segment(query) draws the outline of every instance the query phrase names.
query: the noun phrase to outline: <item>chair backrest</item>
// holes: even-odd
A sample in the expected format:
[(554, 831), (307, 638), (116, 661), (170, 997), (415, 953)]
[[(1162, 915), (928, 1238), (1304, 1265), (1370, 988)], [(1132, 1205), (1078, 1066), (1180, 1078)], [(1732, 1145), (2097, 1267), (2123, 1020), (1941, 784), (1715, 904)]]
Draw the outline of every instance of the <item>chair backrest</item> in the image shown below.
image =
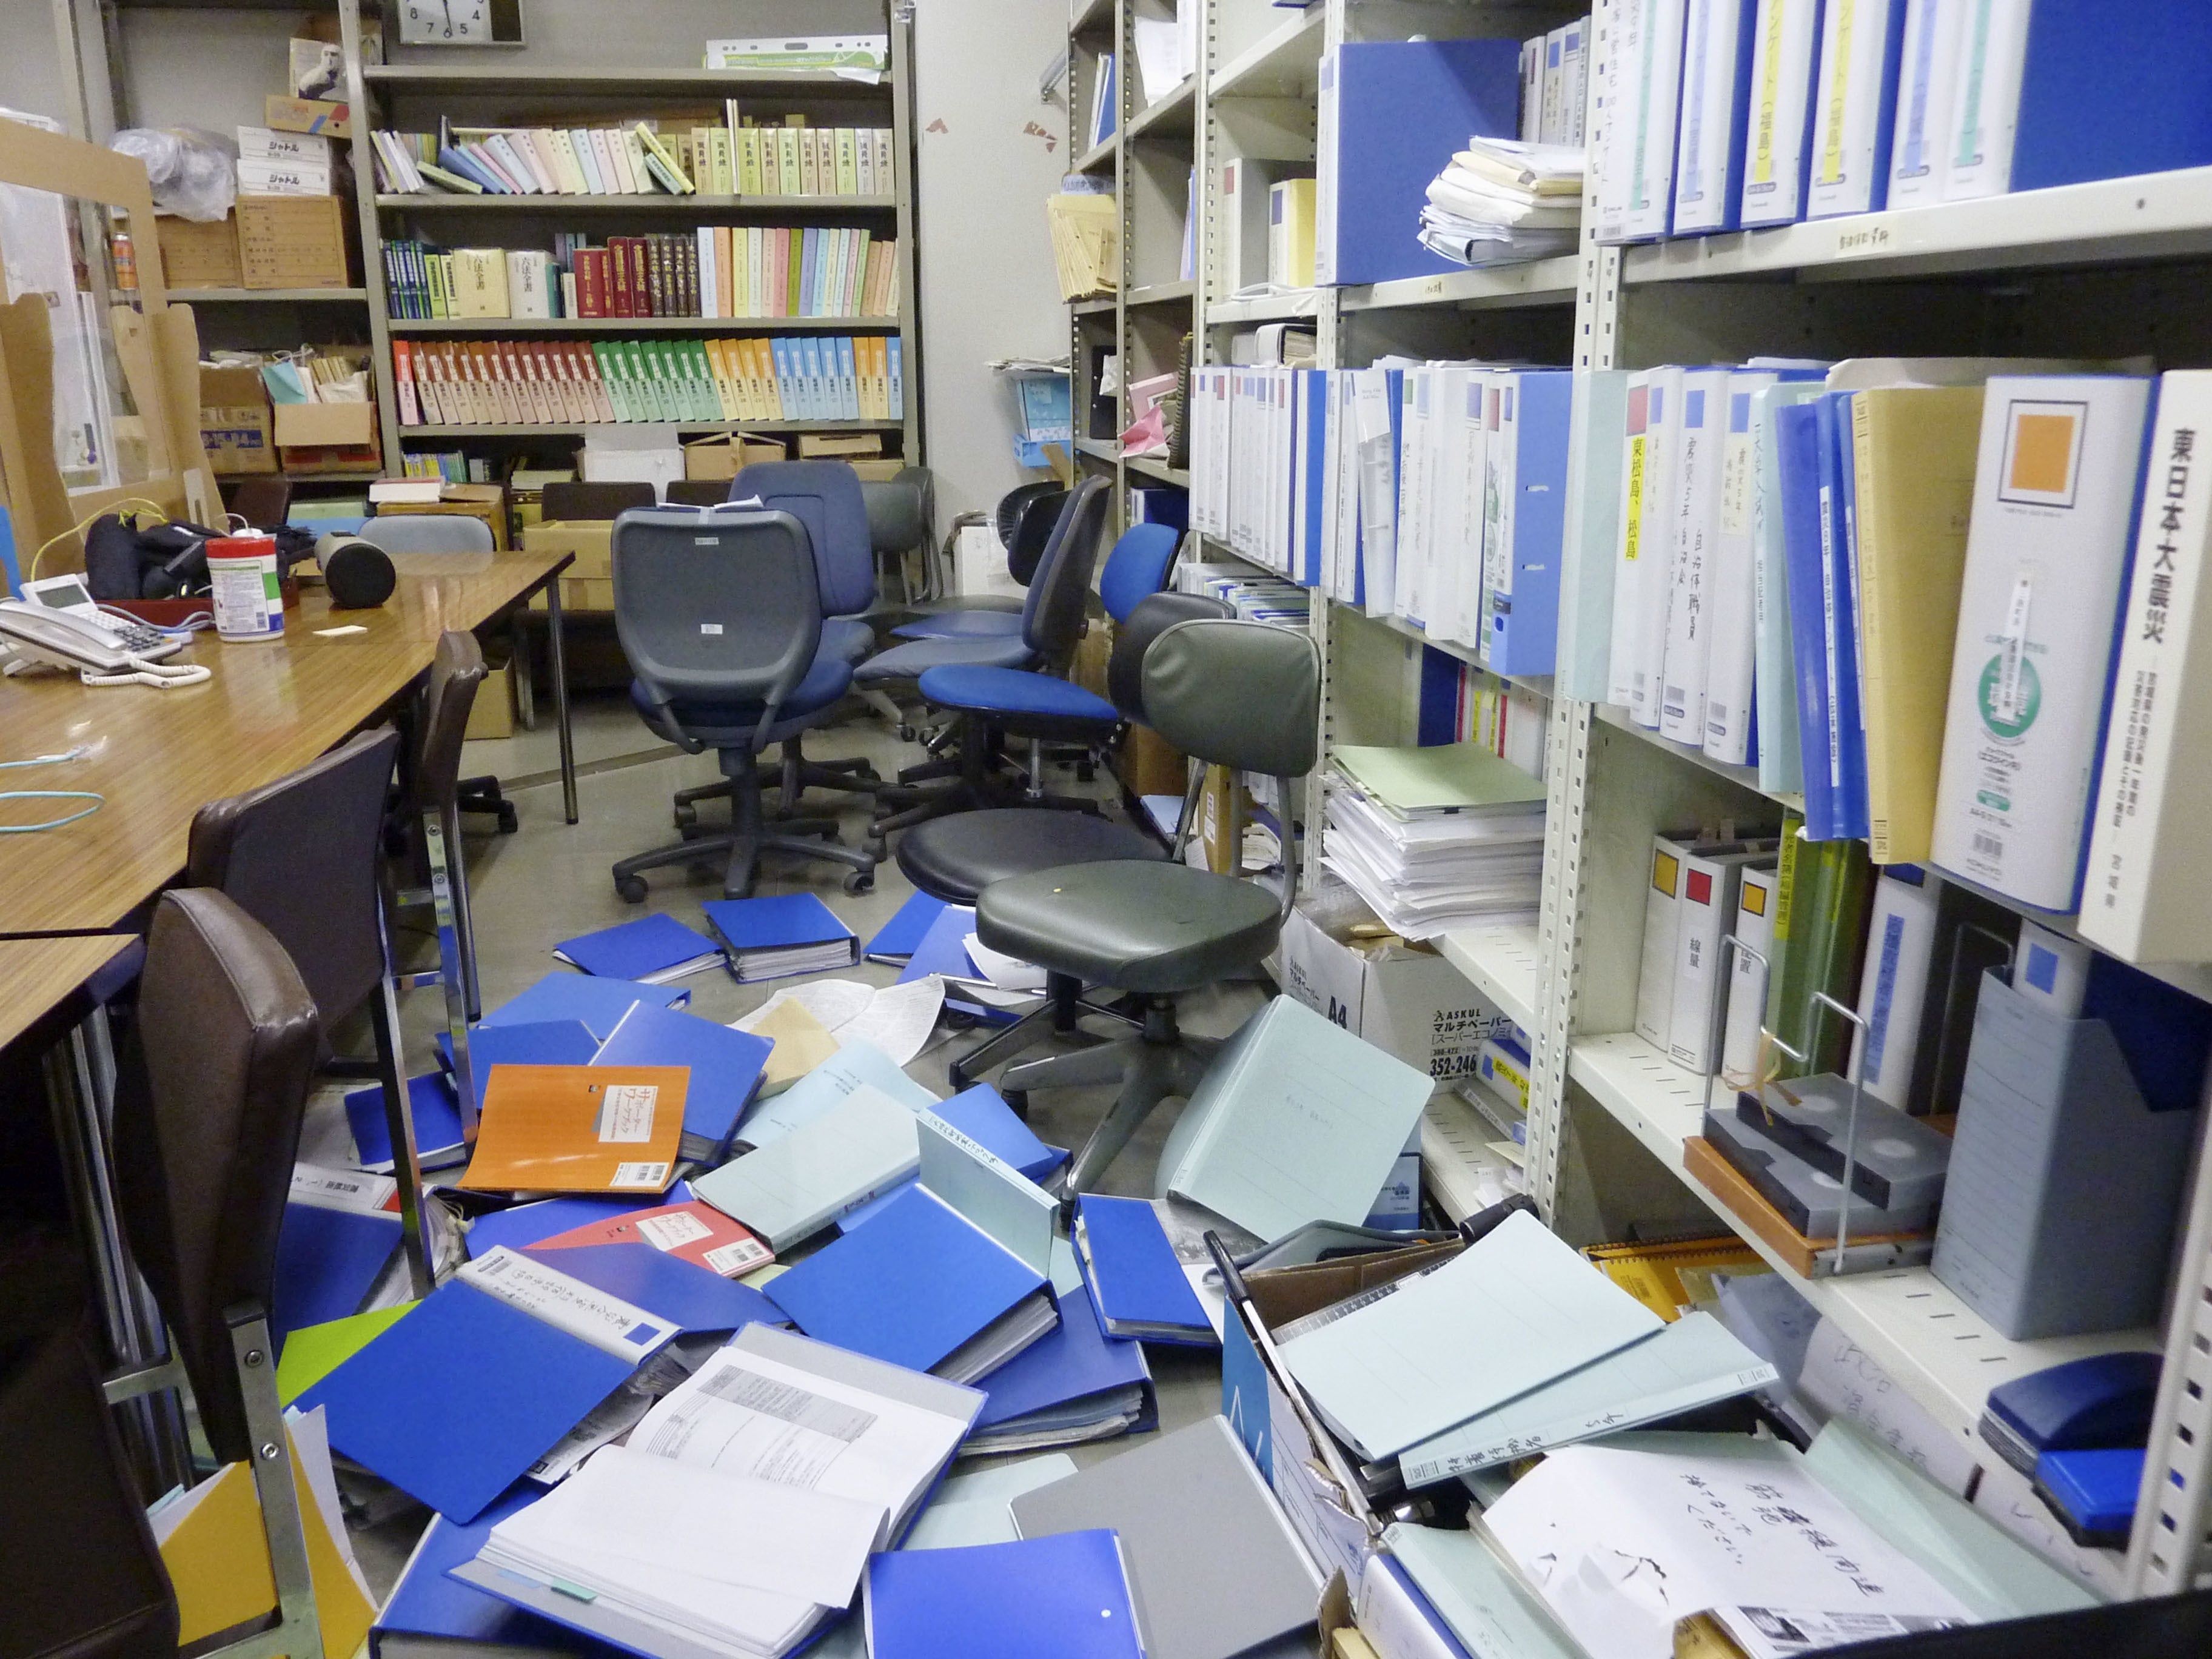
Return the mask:
[(648, 483), (635, 481), (554, 481), (544, 484), (540, 500), (544, 519), (550, 521), (611, 520), (625, 511), (657, 505), (654, 486)]
[(1056, 673), (1066, 666), (1083, 634), (1088, 594), (1110, 497), (1106, 479), (1093, 477), (1079, 485), (1068, 500), (1030, 586), (1022, 620), (1024, 644)]
[(99, 1375), (78, 1332), (65, 1329), (5, 1355), (0, 1378), (0, 1457), (9, 1473), (9, 1500), (0, 1507), (0, 1654), (65, 1659), (173, 1659), (179, 1632), (179, 1604), (154, 1541)]
[(1181, 532), (1168, 525), (1146, 523), (1132, 526), (1116, 540), (1100, 574), (1099, 595), (1105, 610), (1118, 623), (1125, 619), (1140, 601), (1164, 588), (1180, 544)]
[(1142, 675), (1145, 658), (1155, 641), (1168, 629), (1185, 621), (1231, 617), (1234, 610), (1225, 602), (1210, 596), (1164, 591), (1142, 598), (1116, 625), (1107, 670), (1108, 697), (1126, 720), (1147, 725), (1143, 700)]
[(1255, 622), (1202, 618), (1177, 623), (1160, 633), (1144, 659), (1141, 696), (1148, 724), (1176, 749), (1203, 762), (1278, 777), (1302, 777), (1315, 763), (1318, 738), (1319, 661), (1313, 642), (1306, 633)]
[(1055, 479), (1021, 484), (1000, 497), (994, 510), (994, 526), (1001, 545), (1012, 553), (1016, 524), (1028, 504), (1041, 496), (1062, 493), (1063, 488)]
[(209, 1443), (219, 1462), (249, 1457), (249, 1431), (231, 1351), (226, 1310), (244, 1303), (268, 1311), (278, 1240), (320, 1028), (316, 1009), (291, 955), (240, 905), (220, 892), (189, 887), (165, 892), (155, 908), (135, 1024), (118, 1063), (113, 1146), (120, 1210), (134, 1255), (172, 1330)]
[(447, 629), (440, 638), (427, 681), (414, 774), (415, 799), (418, 808), (441, 810), (453, 799), (458, 788), (462, 748), (473, 703), (487, 671), (481, 647), (471, 632)]
[(496, 547), (491, 528), (481, 520), (464, 514), (380, 514), (366, 520), (360, 532), (361, 538), (392, 554), (427, 553), (490, 553)]
[(743, 468), (731, 483), (726, 500), (734, 502), (757, 498), (765, 508), (790, 514), (804, 526), (817, 563), (823, 616), (854, 616), (869, 609), (877, 598), (875, 560), (866, 507), (859, 477), (848, 464), (833, 459), (757, 463)]
[(207, 804), (194, 817), (188, 838), (187, 884), (221, 890), (270, 933), (291, 956), (317, 1005), (332, 1024), (362, 1006), (385, 971), (377, 859), (387, 792), (400, 743), (398, 733), (388, 728), (361, 734), (308, 765), (257, 790)]
[(691, 507), (710, 507), (722, 504), (729, 499), (729, 479), (689, 479), (670, 480), (665, 487), (665, 500), (668, 504)]
[(291, 480), (281, 475), (254, 475), (241, 478), (234, 487), (228, 510), (245, 519), (249, 526), (264, 530), (280, 527), (287, 524), (291, 495)]
[(617, 633), (635, 675), (663, 706), (679, 699), (778, 703), (803, 679), (819, 647), (823, 609), (806, 527), (791, 513), (756, 509), (701, 513), (661, 508), (625, 514), (616, 522), (611, 551)]
[(1025, 500), (1016, 513), (1010, 538), (1006, 540), (1009, 574), (1016, 582), (1025, 587), (1031, 584), (1043, 554), (1073, 493), (1054, 484)]

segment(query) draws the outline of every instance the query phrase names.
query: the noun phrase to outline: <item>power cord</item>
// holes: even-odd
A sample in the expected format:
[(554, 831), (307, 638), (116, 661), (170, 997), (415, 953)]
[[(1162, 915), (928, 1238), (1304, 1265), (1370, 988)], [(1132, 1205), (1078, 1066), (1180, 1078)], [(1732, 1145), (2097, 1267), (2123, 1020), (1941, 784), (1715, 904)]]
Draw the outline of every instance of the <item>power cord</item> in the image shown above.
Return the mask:
[(100, 674), (88, 669), (80, 672), (83, 684), (98, 687), (139, 684), (161, 689), (176, 689), (204, 682), (210, 678), (210, 668), (200, 665), (166, 665), (130, 656), (131, 671)]
[[(37, 799), (43, 800), (77, 800), (91, 803), (72, 812), (44, 823), (24, 824), (0, 824), (0, 834), (31, 833), (58, 828), (87, 817), (104, 805), (104, 795), (94, 792), (58, 790), (0, 791), (0, 801)], [(18, 761), (0, 762), (0, 769), (12, 769), (70, 762), (87, 758), (92, 751), (88, 745), (80, 745), (69, 750)]]

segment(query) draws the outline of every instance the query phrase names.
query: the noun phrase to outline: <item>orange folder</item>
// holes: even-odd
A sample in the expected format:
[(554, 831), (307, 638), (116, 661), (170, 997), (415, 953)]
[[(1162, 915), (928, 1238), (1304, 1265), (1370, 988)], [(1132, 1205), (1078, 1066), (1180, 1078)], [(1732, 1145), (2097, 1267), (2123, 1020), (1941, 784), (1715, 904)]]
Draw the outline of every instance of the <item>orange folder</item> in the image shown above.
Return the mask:
[(690, 1067), (495, 1065), (490, 1068), (474, 1153), (460, 1186), (467, 1190), (660, 1194), (672, 1183), (682, 1133)]

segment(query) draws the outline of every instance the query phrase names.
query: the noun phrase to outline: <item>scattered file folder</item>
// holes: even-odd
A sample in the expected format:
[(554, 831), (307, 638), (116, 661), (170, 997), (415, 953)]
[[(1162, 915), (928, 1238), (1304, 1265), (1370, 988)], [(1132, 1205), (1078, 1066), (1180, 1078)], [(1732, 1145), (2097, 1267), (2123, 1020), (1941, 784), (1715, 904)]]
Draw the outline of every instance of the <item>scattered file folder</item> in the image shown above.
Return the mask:
[(813, 894), (796, 894), (706, 902), (703, 908), (709, 923), (727, 945), (733, 975), (741, 982), (822, 971), (851, 964), (859, 959), (858, 937)]
[(981, 1455), (1085, 1443), (1127, 1433), (1145, 1432), (1158, 1428), (1156, 1388), (1140, 1342), (1106, 1337), (1085, 1290), (1079, 1288), (1060, 1293), (1060, 1322), (1056, 1328), (979, 1382), (988, 1399), (964, 1446), (966, 1452)]
[[(470, 1052), (476, 1104), (480, 1119), (492, 1071), (502, 1066), (587, 1066), (599, 1049), (601, 1039), (582, 1019), (565, 1018), (509, 1024), (481, 1024), (470, 1034)], [(435, 1040), (442, 1063), (451, 1071), (453, 1060), (449, 1034), (441, 1030)], [(628, 1002), (605, 1022), (611, 1031), (632, 1004)]]
[[(468, 1152), (459, 1117), (457, 1093), (447, 1076), (435, 1073), (407, 1080), (409, 1103), (419, 1167), (427, 1171), (466, 1162)], [(381, 1085), (346, 1092), (343, 1103), (359, 1166), (374, 1173), (390, 1175), (396, 1167)]]
[(271, 1334), (281, 1346), (295, 1329), (347, 1317), (360, 1310), (400, 1243), (402, 1223), (396, 1208), (386, 1207), (398, 1191), (392, 1178), (296, 1164), (279, 1235), (270, 1309)]
[(663, 1192), (673, 1178), (682, 1135), (689, 1067), (657, 1066), (501, 1066), (490, 1068), (474, 1155), (459, 1186), (472, 1191)]
[(640, 1003), (628, 1010), (590, 1062), (595, 1067), (688, 1067), (678, 1155), (685, 1161), (702, 1164), (718, 1163), (726, 1153), (741, 1117), (757, 1090), (772, 1048), (772, 1041), (684, 1012)]
[(532, 1248), (544, 1252), (598, 1245), (632, 1243), (661, 1250), (728, 1279), (740, 1277), (774, 1260), (771, 1252), (741, 1225), (703, 1201), (696, 1201), (634, 1210), (586, 1223), (536, 1242)]
[(713, 940), (667, 915), (655, 915), (567, 940), (556, 947), (554, 956), (589, 975), (653, 985), (664, 984), (716, 966), (725, 961), (725, 952)]
[(483, 1024), (507, 1026), (566, 1020), (580, 1021), (589, 1028), (595, 1038), (603, 1041), (629, 1007), (640, 1000), (670, 1008), (684, 1006), (690, 1000), (690, 988), (586, 975), (556, 973), (545, 975), (525, 991), (484, 1015)]
[(1085, 1194), (1079, 1197), (1074, 1236), (1092, 1304), (1103, 1332), (1106, 1336), (1204, 1346), (1218, 1346), (1219, 1336), (1156, 1211), (1162, 1206), (1143, 1200)]
[(1120, 1544), (1114, 1531), (1096, 1529), (1010, 1543), (884, 1553), (867, 1563), (863, 1605), (870, 1659), (1021, 1659), (1048, 1652), (1060, 1659), (1146, 1659)]
[(903, 967), (945, 905), (945, 902), (918, 890), (911, 895), (878, 933), (866, 943), (863, 953), (866, 960)]
[(824, 1112), (773, 1142), (698, 1178), (693, 1184), (699, 1195), (741, 1222), (780, 1253), (914, 1175), (920, 1164), (915, 1110), (872, 1085), (861, 1085)]

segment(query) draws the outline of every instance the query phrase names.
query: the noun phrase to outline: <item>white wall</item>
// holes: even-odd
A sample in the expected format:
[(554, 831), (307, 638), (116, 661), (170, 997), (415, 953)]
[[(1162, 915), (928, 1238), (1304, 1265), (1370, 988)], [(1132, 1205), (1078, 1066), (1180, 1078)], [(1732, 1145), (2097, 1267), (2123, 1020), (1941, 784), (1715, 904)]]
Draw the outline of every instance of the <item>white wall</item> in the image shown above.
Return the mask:
[[(1065, 101), (1041, 102), (1036, 88), (1042, 70), (1066, 45), (1067, 0), (917, 0), (915, 24), (919, 240), (927, 460), (936, 475), (939, 536), (957, 513), (990, 509), (1003, 493), (1030, 477), (1014, 464), (1011, 401), (986, 364), (1013, 355), (1059, 357), (1068, 349), (1067, 314), (1060, 299), (1042, 204), (1066, 169)], [(1047, 137), (1024, 132), (1034, 123)]]

